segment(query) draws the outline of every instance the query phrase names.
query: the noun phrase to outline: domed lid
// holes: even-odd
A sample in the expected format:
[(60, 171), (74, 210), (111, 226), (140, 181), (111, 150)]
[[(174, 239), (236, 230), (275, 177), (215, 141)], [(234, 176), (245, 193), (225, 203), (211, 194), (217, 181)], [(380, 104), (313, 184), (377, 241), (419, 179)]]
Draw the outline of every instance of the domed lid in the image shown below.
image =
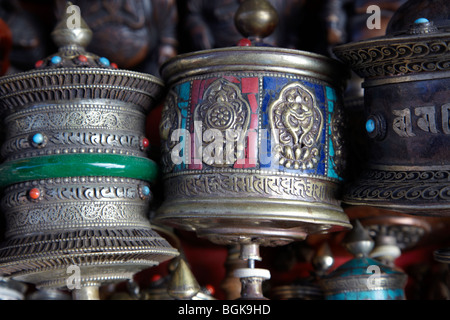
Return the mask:
[(363, 78), (378, 78), (396, 76), (406, 76), (420, 73), (450, 71), (450, 3), (446, 0), (410, 0), (399, 8), (390, 21), (385, 36), (360, 41), (337, 46), (333, 50), (337, 57), (351, 67), (353, 71)]
[[(85, 48), (92, 36), (92, 32), (81, 17), (73, 17), (80, 12), (71, 13), (78, 7), (68, 2), (65, 15), (52, 32), (53, 41), (59, 46), (58, 52), (36, 63), (35, 68), (29, 71), (5, 76), (0, 78), (0, 115), (6, 111), (15, 111), (33, 104), (39, 104), (58, 101), (89, 100), (107, 99), (122, 104), (130, 104), (140, 108), (146, 112), (155, 104), (155, 100), (159, 99), (163, 86), (163, 81), (152, 75), (131, 71), (117, 69), (117, 66), (106, 58), (87, 52)], [(71, 24), (75, 18), (76, 23)]]
[(403, 4), (395, 13), (390, 20), (386, 30), (386, 35), (392, 35), (406, 33), (410, 30), (413, 23), (416, 22), (416, 24), (427, 23), (437, 29), (448, 31), (450, 30), (450, 2), (447, 0), (410, 0)]

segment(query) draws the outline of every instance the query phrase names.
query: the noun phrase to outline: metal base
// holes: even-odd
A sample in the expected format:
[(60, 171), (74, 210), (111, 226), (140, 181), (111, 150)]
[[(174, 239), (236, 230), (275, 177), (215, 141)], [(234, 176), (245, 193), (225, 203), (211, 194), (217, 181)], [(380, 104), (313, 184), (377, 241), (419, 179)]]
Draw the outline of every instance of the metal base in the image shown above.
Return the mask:
[(172, 200), (163, 204), (158, 211), (155, 222), (165, 224), (174, 227), (196, 232), (198, 236), (206, 238), (217, 244), (255, 243), (265, 246), (274, 246), (283, 245), (293, 241), (303, 240), (310, 234), (334, 232), (351, 228), (347, 215), (336, 207), (291, 200), (257, 199), (209, 199), (201, 198), (194, 201), (186, 199), (178, 200)]
[(0, 274), (21, 281), (34, 284), (38, 287), (61, 288), (75, 289), (81, 287), (121, 281), (131, 279), (135, 273), (156, 265), (177, 255), (177, 250), (171, 247), (167, 241), (151, 229), (121, 230), (112, 228), (108, 230), (97, 230), (94, 235), (82, 234), (74, 232), (63, 232), (44, 235), (19, 238), (18, 243), (13, 239), (6, 241), (0, 249)]

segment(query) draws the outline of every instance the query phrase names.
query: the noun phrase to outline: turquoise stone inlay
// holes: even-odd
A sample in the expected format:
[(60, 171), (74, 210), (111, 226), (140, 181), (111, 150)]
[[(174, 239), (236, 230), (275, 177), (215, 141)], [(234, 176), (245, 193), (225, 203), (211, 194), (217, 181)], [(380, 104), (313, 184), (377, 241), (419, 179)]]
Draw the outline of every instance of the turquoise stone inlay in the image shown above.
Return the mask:
[(62, 60), (63, 59), (59, 56), (53, 56), (51, 59), (51, 63), (54, 64), (59, 64)]
[(40, 133), (37, 133), (32, 137), (32, 141), (36, 144), (38, 145), (43, 143), (44, 141), (44, 135)]
[(375, 121), (372, 119), (368, 119), (370, 120), (367, 120), (365, 127), (367, 132), (370, 133), (372, 133), (375, 129)]
[(148, 186), (144, 186), (143, 185), (142, 190), (143, 195), (148, 196), (150, 193), (150, 188)]
[(110, 65), (110, 61), (106, 58), (105, 57), (101, 57), (99, 60), (103, 65), (108, 66)]
[(428, 19), (424, 18), (419, 18), (415, 20), (414, 23), (417, 24), (428, 23), (429, 21)]

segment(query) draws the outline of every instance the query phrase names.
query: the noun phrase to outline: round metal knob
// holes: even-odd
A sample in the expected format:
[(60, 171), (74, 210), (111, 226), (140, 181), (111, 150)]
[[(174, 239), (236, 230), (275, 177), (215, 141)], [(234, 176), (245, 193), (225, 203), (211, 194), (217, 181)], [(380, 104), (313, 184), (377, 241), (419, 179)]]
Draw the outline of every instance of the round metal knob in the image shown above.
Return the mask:
[(250, 38), (261, 39), (271, 34), (278, 24), (278, 14), (274, 7), (266, 0), (245, 0), (240, 6), (235, 15), (235, 24), (240, 33), (244, 36)]

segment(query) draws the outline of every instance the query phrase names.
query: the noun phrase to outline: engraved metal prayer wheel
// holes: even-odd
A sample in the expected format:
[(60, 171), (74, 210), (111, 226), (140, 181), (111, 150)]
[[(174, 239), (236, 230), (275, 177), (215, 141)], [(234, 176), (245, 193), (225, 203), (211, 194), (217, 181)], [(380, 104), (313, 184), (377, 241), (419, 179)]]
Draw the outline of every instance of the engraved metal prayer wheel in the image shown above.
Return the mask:
[(348, 219), (340, 206), (339, 193), (345, 162), (345, 153), (342, 133), (344, 118), (341, 95), (348, 72), (339, 62), (320, 55), (308, 52), (260, 45), (261, 39), (273, 30), (274, 15), (266, 1), (244, 1), (235, 18), (239, 30), (244, 30), (249, 39), (243, 39), (238, 46), (193, 52), (179, 55), (166, 62), (161, 69), (161, 74), (168, 87), (161, 123), (163, 178), (166, 199), (159, 209), (155, 221), (179, 228), (196, 231), (198, 235), (219, 244), (242, 243), (254, 243), (264, 245), (278, 245), (305, 238), (309, 234), (342, 230), (350, 227)]
[[(177, 251), (151, 228), (148, 218), (148, 209), (152, 196), (151, 187), (158, 173), (156, 163), (146, 157), (148, 141), (144, 136), (146, 115), (155, 104), (163, 87), (162, 81), (149, 75), (119, 69), (107, 59), (86, 52), (84, 47), (90, 40), (91, 33), (83, 20), (79, 27), (68, 27), (67, 15), (56, 27), (52, 35), (59, 48), (57, 53), (37, 63), (33, 70), (0, 78), (0, 103), (6, 135), (1, 151), (4, 162), (0, 165), (0, 184), (3, 189), (2, 210), (7, 222), (5, 240), (0, 249), (0, 274), (34, 284), (38, 287), (67, 288), (76, 290), (109, 282), (130, 279), (137, 272), (158, 264), (177, 255)], [(80, 298), (89, 298), (92, 291), (81, 292)]]
[(448, 1), (437, 1), (409, 0), (395, 14), (389, 24), (385, 36), (347, 44), (336, 47), (334, 51), (338, 58), (349, 64), (358, 75), (363, 78), (364, 98), (366, 121), (365, 125), (368, 139), (368, 162), (362, 173), (344, 194), (343, 200), (346, 204), (369, 206), (417, 215), (446, 216), (450, 215), (450, 190), (449, 186), (450, 166), (450, 125), (449, 121), (450, 107), (449, 95), (450, 79), (450, 6)]

